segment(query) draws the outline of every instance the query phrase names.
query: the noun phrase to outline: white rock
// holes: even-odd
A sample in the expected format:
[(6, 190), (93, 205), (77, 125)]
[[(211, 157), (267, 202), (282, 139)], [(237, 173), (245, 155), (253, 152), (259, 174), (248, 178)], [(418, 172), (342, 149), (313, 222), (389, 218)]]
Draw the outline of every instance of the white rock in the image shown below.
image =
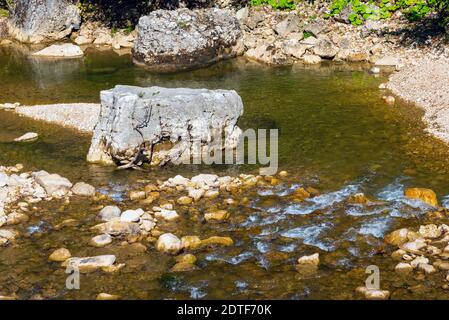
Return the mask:
[(141, 225), (140, 223), (140, 228), (145, 231), (149, 232), (149, 231), (153, 230), (156, 225), (157, 224), (153, 221), (149, 220), (142, 220)]
[(429, 263), (429, 259), (423, 256), (419, 256), (414, 259), (414, 260), (410, 262), (410, 264), (413, 268), (417, 268), (420, 264), (427, 264)]
[(1, 229), (0, 232), (0, 238), (2, 238), (6, 239), (10, 241), (14, 240), (17, 236), (17, 232), (16, 232), (12, 230), (6, 229)]
[(213, 174), (199, 174), (199, 175), (192, 177), (191, 181), (197, 185), (202, 188), (207, 187), (217, 187), (219, 186), (218, 181), (218, 176)]
[(176, 254), (180, 251), (182, 250), (182, 243), (180, 239), (178, 237), (171, 233), (166, 233), (161, 235), (158, 239), (156, 243), (156, 248), (157, 250), (165, 253)]
[(34, 172), (32, 175), (35, 179), (38, 184), (44, 188), (48, 196), (61, 197), (65, 195), (69, 192), (72, 187), (72, 183), (67, 179), (56, 174), (50, 174), (45, 171), (41, 171), (37, 172)]
[(426, 247), (427, 245), (424, 240), (425, 239), (416, 239), (416, 240), (404, 243), (400, 248), (406, 251), (411, 253), (420, 254), (421, 252), (420, 250)]
[(0, 172), (0, 188), (6, 186), (8, 184), (9, 178), (7, 174)]
[(136, 209), (138, 210), (127, 210), (122, 213), (120, 217), (120, 220), (123, 222), (137, 222), (140, 220), (140, 216), (145, 212), (141, 209)]
[(14, 139), (15, 142), (22, 142), (33, 141), (37, 139), (38, 139), (38, 134), (33, 132), (29, 132), (19, 137)]
[(84, 196), (95, 196), (96, 191), (94, 187), (86, 183), (82, 182), (78, 182), (73, 186), (72, 191), (75, 195)]
[(203, 189), (198, 189), (190, 188), (188, 191), (188, 195), (196, 201), (200, 200), (205, 194), (205, 190)]
[(3, 103), (5, 104), (0, 104), (0, 109), (7, 110), (12, 110), (20, 106), (20, 103)]
[(158, 218), (162, 218), (168, 221), (172, 221), (178, 219), (179, 217), (179, 216), (175, 210), (170, 210), (162, 209), (161, 207), (161, 210), (155, 212), (155, 216)]
[(236, 13), (236, 18), (240, 21), (242, 21), (248, 18), (249, 14), (249, 10), (248, 7), (246, 7), (239, 9)]
[(90, 244), (96, 247), (103, 247), (111, 243), (112, 243), (112, 237), (108, 234), (103, 234), (94, 237), (91, 239)]
[(116, 259), (115, 255), (101, 255), (99, 256), (79, 258), (80, 257), (74, 257), (67, 260), (61, 265), (64, 267), (71, 267), (75, 269), (77, 268), (81, 273), (85, 273), (94, 271), (100, 268), (105, 267), (111, 266), (115, 263)]
[(364, 295), (366, 299), (373, 300), (384, 300), (389, 298), (390, 294), (390, 292), (386, 290), (381, 290), (369, 289), (365, 287), (358, 287), (356, 290)]
[(421, 225), (419, 229), (419, 233), (425, 238), (437, 238), (441, 236), (441, 230), (434, 224), (430, 224), (428, 225)]
[(438, 270), (433, 266), (432, 265), (425, 263), (423, 263), (418, 265), (418, 268), (423, 271), (427, 274), (435, 273)]
[(168, 180), (169, 185), (176, 186), (180, 185), (181, 186), (186, 186), (190, 181), (190, 180), (180, 175), (178, 175), (174, 177), (169, 179)]
[(405, 263), (401, 262), (402, 263), (398, 263), (395, 268), (395, 271), (402, 274), (406, 274), (410, 273), (413, 269), (413, 268), (409, 263)]
[(71, 58), (82, 57), (84, 54), (80, 47), (76, 45), (67, 43), (67, 44), (56, 45), (52, 45), (44, 49), (33, 54), (33, 56), (46, 57), (50, 57)]
[(104, 221), (110, 221), (114, 219), (115, 218), (119, 218), (121, 213), (121, 209), (116, 206), (106, 206), (101, 210), (99, 214), (101, 219)]
[(315, 254), (307, 256), (303, 256), (298, 259), (297, 264), (302, 265), (309, 265), (318, 266), (319, 264), (319, 253), (315, 253)]

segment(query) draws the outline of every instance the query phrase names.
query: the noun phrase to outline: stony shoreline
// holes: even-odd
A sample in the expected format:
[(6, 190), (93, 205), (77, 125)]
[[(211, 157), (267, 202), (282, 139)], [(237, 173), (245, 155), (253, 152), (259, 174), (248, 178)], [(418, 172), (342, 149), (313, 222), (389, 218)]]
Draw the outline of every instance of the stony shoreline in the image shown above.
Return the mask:
[(408, 102), (413, 103), (425, 111), (423, 119), (428, 126), (428, 132), (446, 142), (449, 142), (449, 59), (445, 57), (429, 55), (410, 64), (399, 71), (391, 75), (386, 87), (395, 95)]

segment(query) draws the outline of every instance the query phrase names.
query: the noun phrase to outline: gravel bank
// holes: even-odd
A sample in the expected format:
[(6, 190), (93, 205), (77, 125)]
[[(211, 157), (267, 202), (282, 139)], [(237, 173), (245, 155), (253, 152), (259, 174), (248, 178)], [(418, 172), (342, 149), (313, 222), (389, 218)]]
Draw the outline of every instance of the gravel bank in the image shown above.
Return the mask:
[(15, 110), (18, 114), (38, 120), (42, 120), (48, 122), (55, 123), (62, 126), (74, 128), (83, 132), (91, 133), (98, 119), (100, 112), (100, 104), (82, 103), (74, 103), (72, 104), (57, 104), (47, 105), (25, 106), (17, 107)]
[(449, 141), (449, 59), (444, 57), (428, 56), (417, 61), (405, 67), (391, 76), (387, 84), (387, 88), (391, 90), (395, 95), (424, 109), (425, 112), (424, 119), (428, 126), (428, 131), (432, 134), (448, 143)]

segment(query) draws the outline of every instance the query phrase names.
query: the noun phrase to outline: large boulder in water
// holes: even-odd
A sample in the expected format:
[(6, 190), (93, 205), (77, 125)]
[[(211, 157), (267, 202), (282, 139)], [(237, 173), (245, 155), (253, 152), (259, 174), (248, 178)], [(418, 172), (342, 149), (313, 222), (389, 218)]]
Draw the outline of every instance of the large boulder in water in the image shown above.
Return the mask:
[(22, 42), (29, 43), (37, 43), (54, 41), (62, 39), (68, 36), (74, 29), (78, 29), (81, 22), (80, 12), (76, 5), (72, 4), (70, 0), (16, 0), (11, 13), (10, 26), (9, 31), (12, 37)]
[(213, 8), (209, 9), (193, 10), (183, 8), (176, 10), (158, 10), (140, 18), (138, 26), (138, 35), (133, 52), (134, 62), (155, 71), (168, 72), (205, 66), (223, 59), (234, 57), (240, 53), (239, 40), (242, 34), (237, 18), (228, 10)]
[(243, 105), (240, 96), (233, 90), (218, 90), (152, 87), (146, 88), (127, 86), (117, 86), (113, 89), (101, 92), (101, 111), (99, 120), (95, 128), (91, 145), (87, 158), (88, 162), (122, 165), (130, 163), (140, 163), (147, 162), (153, 165), (163, 165), (170, 162), (176, 162), (193, 159), (216, 150), (233, 149), (238, 145), (242, 132), (236, 124), (238, 119), (243, 114)]

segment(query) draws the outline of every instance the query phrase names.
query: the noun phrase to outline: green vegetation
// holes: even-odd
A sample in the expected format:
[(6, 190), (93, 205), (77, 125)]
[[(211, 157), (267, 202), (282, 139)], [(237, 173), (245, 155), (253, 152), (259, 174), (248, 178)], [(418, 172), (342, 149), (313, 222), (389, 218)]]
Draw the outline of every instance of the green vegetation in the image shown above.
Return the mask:
[(334, 0), (330, 7), (328, 16), (334, 16), (339, 14), (350, 4), (352, 11), (348, 18), (353, 25), (361, 25), (367, 20), (371, 20), (388, 19), (395, 11), (400, 11), (411, 21), (417, 21), (426, 17), (431, 12), (439, 13), (441, 17), (445, 17), (449, 12), (449, 0), (383, 0), (375, 1), (371, 0), (364, 2), (357, 0)]
[(8, 17), (9, 15), (9, 11), (6, 9), (1, 8), (0, 11), (0, 17)]
[(292, 10), (296, 8), (296, 6), (294, 0), (249, 0), (251, 1), (251, 5), (256, 6), (264, 4), (269, 4), (272, 8), (276, 9), (285, 10)]

